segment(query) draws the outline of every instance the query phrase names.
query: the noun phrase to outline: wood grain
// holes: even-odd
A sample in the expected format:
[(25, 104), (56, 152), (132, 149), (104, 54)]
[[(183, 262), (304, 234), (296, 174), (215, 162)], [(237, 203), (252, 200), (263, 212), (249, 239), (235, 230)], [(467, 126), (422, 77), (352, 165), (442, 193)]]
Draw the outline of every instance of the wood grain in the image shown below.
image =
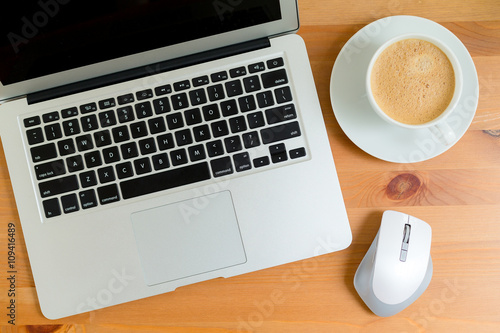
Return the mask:
[[(298, 0), (302, 24), (299, 33), (306, 42), (333, 154), (353, 233), (353, 244), (344, 251), (228, 279), (218, 279), (181, 288), (175, 292), (55, 321), (46, 320), (40, 312), (3, 152), (0, 148), (0, 328), (4, 332), (305, 332), (500, 332), (500, 327), (500, 187), (500, 5), (498, 0), (419, 0), (377, 0), (350, 2), (342, 0)], [(479, 76), (480, 91), (479, 106), (470, 128), (461, 140), (447, 152), (428, 161), (410, 164), (388, 163), (369, 156), (354, 145), (341, 130), (332, 111), (329, 95), (329, 81), (333, 64), (342, 47), (354, 33), (370, 22), (391, 15), (415, 15), (429, 18), (443, 25), (460, 38), (471, 54)], [(381, 318), (372, 314), (357, 295), (352, 282), (356, 270), (378, 229), (383, 211), (389, 209), (401, 210), (429, 222), (433, 229), (432, 255), (434, 266), (434, 275), (428, 290), (410, 307), (393, 317)], [(6, 310), (9, 300), (7, 295), (7, 223), (14, 223), (17, 228), (16, 251), (18, 312), (15, 328), (7, 324)]]

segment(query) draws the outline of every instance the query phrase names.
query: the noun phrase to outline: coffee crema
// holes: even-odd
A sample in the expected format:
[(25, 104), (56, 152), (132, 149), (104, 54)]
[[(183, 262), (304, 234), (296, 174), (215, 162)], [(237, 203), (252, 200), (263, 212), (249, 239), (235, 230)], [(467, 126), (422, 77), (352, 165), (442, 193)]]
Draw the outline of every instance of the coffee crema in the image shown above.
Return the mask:
[(377, 104), (389, 117), (401, 123), (413, 125), (425, 124), (439, 117), (446, 109), (453, 98), (455, 87), (455, 74), (451, 63), (447, 56), (436, 46), (430, 42), (414, 38), (410, 38), (396, 42), (385, 49), (379, 56), (374, 64), (370, 78), (371, 90)]

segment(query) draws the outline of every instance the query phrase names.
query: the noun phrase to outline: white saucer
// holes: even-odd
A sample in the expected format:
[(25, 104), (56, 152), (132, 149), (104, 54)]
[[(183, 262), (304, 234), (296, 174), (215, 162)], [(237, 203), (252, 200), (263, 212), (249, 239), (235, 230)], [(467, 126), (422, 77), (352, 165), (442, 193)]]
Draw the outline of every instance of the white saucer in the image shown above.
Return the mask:
[[(453, 33), (435, 22), (423, 18), (411, 16), (392, 16), (374, 22), (366, 26), (356, 33), (343, 47), (335, 62), (331, 76), (330, 89), (331, 102), (336, 119), (347, 136), (361, 149), (373, 156), (386, 161), (400, 163), (410, 163), (423, 161), (434, 157), (444, 152), (453, 146), (464, 134), (472, 122), (478, 104), (479, 90), (478, 77), (472, 58), (463, 44)], [(384, 121), (373, 111), (366, 97), (365, 78), (369, 61), (379, 46), (389, 39), (403, 33), (422, 33), (432, 35), (447, 45), (456, 55), (462, 68), (464, 81), (462, 94), (457, 109), (447, 118), (450, 125), (455, 131), (457, 137), (454, 143), (447, 146), (436, 140), (428, 129), (411, 130), (399, 128)]]

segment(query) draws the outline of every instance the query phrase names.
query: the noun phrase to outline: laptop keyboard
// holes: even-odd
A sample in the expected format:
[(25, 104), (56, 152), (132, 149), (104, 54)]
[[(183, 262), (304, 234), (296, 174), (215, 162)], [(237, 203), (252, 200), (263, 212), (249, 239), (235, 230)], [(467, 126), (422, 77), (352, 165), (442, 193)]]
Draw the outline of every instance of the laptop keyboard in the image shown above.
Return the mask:
[(23, 119), (33, 167), (45, 216), (51, 218), (219, 177), (249, 173), (253, 170), (264, 169), (306, 156), (306, 150), (283, 58), (279, 57), (256, 63), (160, 85), (152, 88), (123, 94), (33, 116)]

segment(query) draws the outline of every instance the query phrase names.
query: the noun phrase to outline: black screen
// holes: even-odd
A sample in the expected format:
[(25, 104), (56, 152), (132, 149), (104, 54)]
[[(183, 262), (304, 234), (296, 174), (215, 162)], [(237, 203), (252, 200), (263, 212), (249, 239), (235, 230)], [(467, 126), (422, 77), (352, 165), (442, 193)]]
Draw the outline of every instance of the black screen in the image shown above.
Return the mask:
[(8, 3), (10, 8), (0, 13), (0, 81), (5, 85), (91, 64), (195, 39), (277, 20), (281, 18), (279, 0), (17, 0)]

